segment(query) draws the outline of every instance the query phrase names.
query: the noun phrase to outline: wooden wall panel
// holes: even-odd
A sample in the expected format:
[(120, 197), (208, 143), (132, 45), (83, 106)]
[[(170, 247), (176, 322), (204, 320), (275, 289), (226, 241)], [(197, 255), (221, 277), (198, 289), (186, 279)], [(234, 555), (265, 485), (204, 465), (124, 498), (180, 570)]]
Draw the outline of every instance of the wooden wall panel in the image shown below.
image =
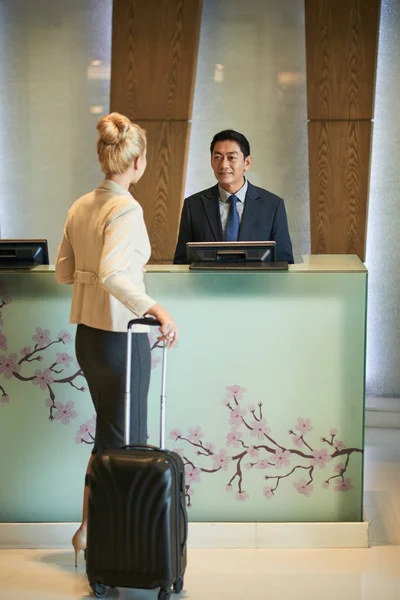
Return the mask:
[(111, 110), (124, 114), (145, 128), (148, 136), (147, 171), (132, 191), (142, 205), (152, 247), (152, 262), (171, 262), (174, 254), (184, 195), (187, 158), (201, 17), (201, 0), (113, 0), (113, 17), (111, 84)]
[(322, 121), (309, 124), (310, 195), (317, 201), (311, 203), (311, 247), (312, 253), (326, 254), (333, 253), (356, 254), (364, 257), (366, 237), (366, 209), (368, 202), (368, 188), (372, 124), (367, 121)]
[(151, 262), (172, 261), (176, 242), (186, 176), (187, 155), (190, 131), (190, 123), (184, 122), (150, 121), (139, 121), (140, 126), (146, 129), (148, 141), (148, 151), (147, 156), (148, 166), (142, 179), (131, 190), (134, 196), (143, 207), (145, 220), (148, 230), (152, 248)]
[(114, 110), (126, 115), (133, 120), (191, 120), (193, 90), (196, 66), (201, 13), (201, 0), (114, 0), (113, 8), (111, 104)]
[(375, 78), (378, 36), (378, 26), (380, 7), (380, 0), (305, 0), (306, 20), (306, 51), (307, 73), (308, 111), (309, 119), (371, 119), (373, 115), (373, 93)]
[(307, 98), (309, 126), (309, 155), (311, 246), (313, 253), (355, 253), (364, 261), (367, 220), (372, 126), (374, 100), (380, 8), (380, 0), (305, 0), (306, 34)]

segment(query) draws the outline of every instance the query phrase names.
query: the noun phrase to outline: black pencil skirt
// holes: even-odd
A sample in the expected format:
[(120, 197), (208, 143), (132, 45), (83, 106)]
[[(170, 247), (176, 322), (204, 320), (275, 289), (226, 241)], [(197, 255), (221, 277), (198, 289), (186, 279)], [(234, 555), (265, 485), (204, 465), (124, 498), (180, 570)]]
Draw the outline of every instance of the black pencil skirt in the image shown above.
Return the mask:
[[(77, 359), (87, 381), (97, 416), (95, 440), (93, 453), (100, 453), (106, 450), (119, 448), (124, 445), (124, 402), (126, 367), (126, 334), (122, 332), (113, 332), (97, 329), (80, 324), (77, 328), (76, 337), (76, 353)], [(131, 380), (131, 422), (130, 443), (147, 444), (147, 401), (151, 368), (151, 354), (149, 340), (147, 333), (132, 333)]]

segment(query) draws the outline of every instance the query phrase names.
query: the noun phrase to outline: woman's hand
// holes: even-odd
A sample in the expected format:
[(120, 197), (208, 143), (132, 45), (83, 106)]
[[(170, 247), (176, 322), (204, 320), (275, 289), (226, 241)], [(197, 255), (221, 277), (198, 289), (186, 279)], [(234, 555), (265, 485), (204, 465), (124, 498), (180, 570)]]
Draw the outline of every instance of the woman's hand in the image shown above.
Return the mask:
[(178, 328), (176, 324), (171, 316), (161, 305), (157, 303), (150, 309), (147, 312), (148, 315), (151, 315), (161, 322), (160, 332), (161, 334), (158, 338), (159, 341), (166, 341), (168, 348), (172, 348), (176, 346), (179, 338)]

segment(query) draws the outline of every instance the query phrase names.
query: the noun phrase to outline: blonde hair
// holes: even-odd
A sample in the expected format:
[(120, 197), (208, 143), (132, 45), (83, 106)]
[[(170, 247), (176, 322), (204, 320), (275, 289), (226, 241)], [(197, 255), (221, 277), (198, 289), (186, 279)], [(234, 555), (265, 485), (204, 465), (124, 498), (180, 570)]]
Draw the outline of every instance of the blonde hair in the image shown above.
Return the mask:
[(122, 174), (131, 166), (135, 158), (139, 157), (144, 151), (146, 147), (146, 131), (137, 125), (132, 123), (128, 118), (118, 113), (114, 112), (104, 117), (98, 122), (97, 127), (99, 134), (99, 138), (97, 142), (97, 151), (102, 170), (106, 174)]

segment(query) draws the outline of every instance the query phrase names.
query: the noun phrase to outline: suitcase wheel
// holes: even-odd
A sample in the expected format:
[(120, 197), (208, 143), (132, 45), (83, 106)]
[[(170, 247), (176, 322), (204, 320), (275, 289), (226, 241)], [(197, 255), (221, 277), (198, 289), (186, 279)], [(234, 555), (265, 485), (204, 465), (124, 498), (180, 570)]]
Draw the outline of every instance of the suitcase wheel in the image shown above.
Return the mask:
[(175, 582), (173, 587), (176, 594), (178, 594), (182, 592), (184, 586), (184, 582), (183, 577), (181, 577)]
[(158, 600), (170, 600), (171, 595), (169, 589), (161, 589), (158, 595)]
[(107, 589), (104, 585), (98, 582), (95, 582), (90, 584), (94, 594), (97, 598), (101, 598), (105, 596)]

